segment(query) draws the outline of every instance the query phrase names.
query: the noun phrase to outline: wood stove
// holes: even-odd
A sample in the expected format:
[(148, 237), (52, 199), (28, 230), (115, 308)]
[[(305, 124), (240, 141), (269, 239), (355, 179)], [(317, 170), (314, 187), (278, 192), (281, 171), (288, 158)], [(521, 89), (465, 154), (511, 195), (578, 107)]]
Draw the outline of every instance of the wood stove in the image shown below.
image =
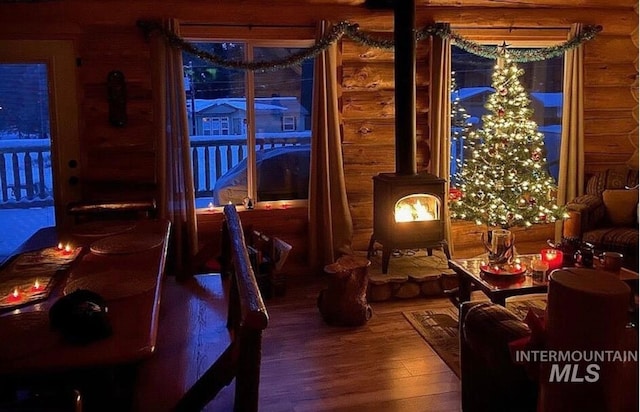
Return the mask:
[(416, 117), (415, 72), (416, 68), (415, 5), (415, 0), (395, 0), (394, 5), (394, 31), (395, 53), (394, 65), (396, 114), (395, 119), (396, 173), (381, 173), (374, 177), (373, 233), (368, 246), (368, 258), (373, 254), (375, 242), (380, 243), (383, 247), (382, 273), (387, 273), (392, 249), (426, 248), (430, 254), (433, 248), (442, 248), (448, 259), (450, 257), (445, 237), (443, 209), (445, 200), (445, 180), (424, 172), (417, 174), (416, 153)]

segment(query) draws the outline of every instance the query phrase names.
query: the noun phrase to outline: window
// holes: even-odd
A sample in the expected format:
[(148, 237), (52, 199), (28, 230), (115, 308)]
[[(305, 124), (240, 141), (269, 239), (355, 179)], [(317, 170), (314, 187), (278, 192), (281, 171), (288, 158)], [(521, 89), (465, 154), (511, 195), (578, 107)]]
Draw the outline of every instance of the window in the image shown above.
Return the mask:
[(295, 131), (296, 129), (296, 118), (291, 116), (283, 116), (282, 123), (282, 130), (285, 131)]
[(202, 135), (229, 135), (229, 117), (212, 117), (214, 118), (206, 117), (202, 117)]
[[(492, 75), (497, 61), (469, 53), (454, 46), (452, 50), (452, 82), (451, 103), (452, 109), (451, 156), (450, 171), (452, 184), (456, 183), (455, 174), (465, 158), (472, 155), (464, 140), (473, 130), (482, 128), (484, 114), (488, 112), (484, 106), (490, 94), (495, 92), (492, 86)], [(544, 134), (544, 153), (550, 175), (557, 181), (558, 177), (562, 116), (563, 56), (547, 60), (517, 63), (519, 67), (525, 71), (519, 79), (530, 100), (530, 106), (533, 111), (533, 118), (540, 132)], [(565, 41), (567, 30), (548, 33), (548, 37), (557, 37), (558, 42)], [(535, 45), (539, 47), (548, 45), (540, 41), (536, 44), (534, 40), (529, 40), (523, 45), (530, 48)], [(519, 46), (518, 42), (514, 41), (512, 47)], [(504, 39), (500, 39), (495, 45), (501, 44)]]
[[(187, 114), (190, 125), (197, 207), (220, 206), (230, 203), (241, 204), (247, 196), (258, 202), (304, 199), (308, 197), (309, 162), (310, 155), (313, 60), (308, 59), (292, 67), (261, 71), (238, 70), (215, 66), (210, 62), (185, 52), (183, 56), (186, 82)], [(220, 30), (225, 37), (218, 36), (210, 27), (205, 30), (196, 26), (187, 26), (181, 31), (195, 46), (229, 61), (284, 61), (289, 56), (313, 45), (313, 29), (291, 29), (292, 33), (279, 31), (271, 37), (258, 29), (251, 30), (240, 28)], [(296, 37), (310, 40), (292, 40)], [(281, 39), (271, 41), (265, 38)]]

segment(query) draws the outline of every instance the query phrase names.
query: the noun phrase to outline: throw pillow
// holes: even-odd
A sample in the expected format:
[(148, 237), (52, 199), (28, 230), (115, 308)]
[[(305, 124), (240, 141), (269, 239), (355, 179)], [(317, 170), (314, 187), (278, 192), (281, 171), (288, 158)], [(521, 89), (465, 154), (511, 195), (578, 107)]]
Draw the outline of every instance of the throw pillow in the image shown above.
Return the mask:
[(603, 192), (603, 203), (604, 203), (608, 219), (615, 225), (622, 226), (628, 226), (632, 225), (636, 222), (638, 203), (638, 198), (639, 194), (638, 189), (632, 189), (628, 190), (622, 189), (608, 189)]

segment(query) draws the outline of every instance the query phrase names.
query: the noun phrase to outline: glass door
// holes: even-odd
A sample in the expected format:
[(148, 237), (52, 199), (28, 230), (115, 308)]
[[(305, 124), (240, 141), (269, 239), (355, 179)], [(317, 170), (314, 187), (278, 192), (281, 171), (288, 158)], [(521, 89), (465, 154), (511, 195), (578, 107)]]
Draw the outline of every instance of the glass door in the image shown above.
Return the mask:
[(51, 226), (65, 226), (68, 220), (63, 205), (77, 198), (76, 187), (78, 167), (77, 111), (75, 97), (75, 58), (69, 43), (65, 42), (9, 41), (0, 41), (0, 230), (4, 234), (0, 238), (0, 262), (9, 257), (18, 246), (41, 228)]

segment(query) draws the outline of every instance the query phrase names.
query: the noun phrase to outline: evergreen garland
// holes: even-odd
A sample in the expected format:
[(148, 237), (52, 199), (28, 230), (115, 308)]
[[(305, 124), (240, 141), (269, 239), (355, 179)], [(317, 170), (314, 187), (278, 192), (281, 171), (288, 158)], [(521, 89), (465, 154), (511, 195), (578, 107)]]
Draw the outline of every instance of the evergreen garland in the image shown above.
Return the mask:
[[(258, 61), (250, 62), (227, 60), (203, 50), (163, 27), (158, 22), (141, 20), (136, 23), (148, 36), (151, 32), (159, 32), (172, 47), (178, 48), (220, 67), (237, 70), (262, 71), (272, 71), (284, 68), (300, 65), (304, 60), (315, 57), (344, 36), (362, 45), (384, 49), (394, 49), (394, 44), (393, 40), (377, 38), (368, 34), (361, 32), (358, 25), (345, 21), (340, 22), (333, 26), (329, 32), (315, 43), (312, 47), (293, 54), (284, 59), (268, 61)], [(538, 49), (510, 49), (511, 60), (516, 62), (539, 61), (549, 59), (561, 55), (566, 51), (574, 48), (591, 39), (602, 30), (602, 26), (586, 26), (580, 35), (559, 45)], [(470, 53), (487, 58), (497, 59), (499, 55), (495, 47), (482, 45), (465, 38), (454, 32), (446, 24), (435, 24), (416, 31), (416, 40), (423, 40), (433, 35), (449, 39), (455, 45)]]

